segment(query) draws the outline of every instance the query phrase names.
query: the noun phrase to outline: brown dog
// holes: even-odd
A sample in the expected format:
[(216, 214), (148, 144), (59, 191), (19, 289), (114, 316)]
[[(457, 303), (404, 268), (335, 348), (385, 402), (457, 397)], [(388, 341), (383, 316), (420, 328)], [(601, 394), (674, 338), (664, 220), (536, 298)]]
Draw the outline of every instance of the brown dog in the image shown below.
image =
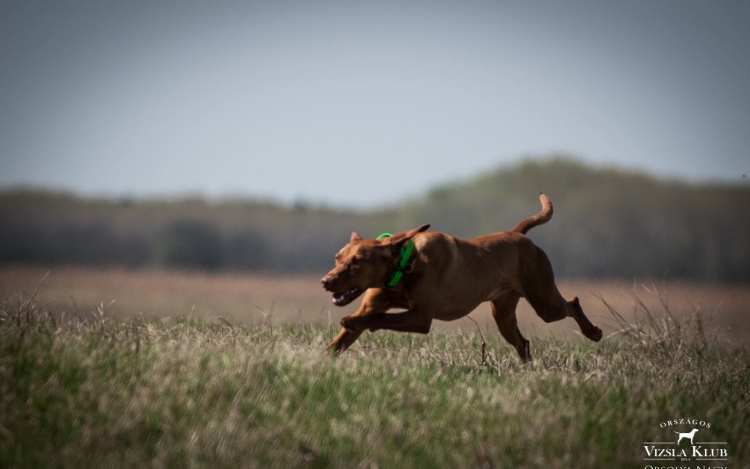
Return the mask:
[[(547, 195), (541, 194), (542, 212), (522, 221), (509, 232), (500, 232), (466, 240), (438, 232), (426, 232), (429, 224), (382, 239), (362, 239), (356, 232), (352, 233), (350, 242), (335, 255), (336, 265), (321, 281), (325, 289), (332, 292), (334, 305), (345, 306), (365, 292), (364, 301), (355, 313), (341, 320), (342, 330), (325, 350), (340, 352), (351, 346), (365, 329), (372, 331), (383, 329), (405, 332), (428, 333), (433, 319), (448, 321), (465, 317), (484, 301), (492, 302), (492, 313), (501, 334), (517, 351), (523, 361), (530, 361), (529, 343), (518, 330), (515, 310), (520, 297), (524, 297), (546, 323), (569, 317), (575, 319), (585, 336), (595, 342), (601, 339), (602, 331), (585, 316), (576, 297), (566, 301), (557, 290), (551, 265), (545, 253), (524, 235), (532, 228), (548, 221), (554, 212)], [(409, 241), (413, 240), (413, 251), (399, 268), (403, 250)], [(392, 287), (385, 286), (397, 269), (402, 271), (402, 278)], [(386, 314), (392, 308), (406, 308), (405, 312)]]

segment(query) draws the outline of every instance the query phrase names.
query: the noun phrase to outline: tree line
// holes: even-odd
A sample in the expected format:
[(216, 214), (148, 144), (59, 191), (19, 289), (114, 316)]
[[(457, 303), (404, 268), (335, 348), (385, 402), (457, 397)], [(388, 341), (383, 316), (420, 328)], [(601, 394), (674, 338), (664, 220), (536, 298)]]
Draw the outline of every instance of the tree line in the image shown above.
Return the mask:
[(611, 168), (596, 168), (568, 159), (556, 158), (544, 160), (529, 160), (510, 167), (503, 167), (471, 180), (441, 185), (416, 198), (378, 210), (346, 210), (300, 204), (290, 206), (264, 201), (231, 199), (214, 202), (195, 197), (178, 199), (84, 198), (70, 194), (30, 190), (0, 192), (0, 263), (153, 266), (171, 268), (247, 270), (274, 272), (325, 272), (332, 266), (334, 254), (346, 243), (352, 230), (372, 238), (383, 232), (396, 232), (430, 222), (433, 229), (464, 238), (512, 228), (519, 220), (539, 212), (538, 192), (543, 191), (551, 198), (555, 211), (552, 221), (531, 231), (528, 235), (547, 252), (558, 276), (588, 278), (689, 279), (722, 282), (750, 282), (750, 187), (746, 184), (708, 183), (694, 184)]

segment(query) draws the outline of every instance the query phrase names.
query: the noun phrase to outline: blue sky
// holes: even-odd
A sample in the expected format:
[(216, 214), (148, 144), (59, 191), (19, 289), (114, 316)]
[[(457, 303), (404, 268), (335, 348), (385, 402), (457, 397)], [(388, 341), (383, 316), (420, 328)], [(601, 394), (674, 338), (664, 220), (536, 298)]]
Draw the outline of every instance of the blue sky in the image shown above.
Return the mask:
[(291, 201), (299, 198), (338, 205), (374, 206), (419, 193), (433, 184), (471, 176), (529, 155), (565, 153), (595, 164), (614, 165), (693, 180), (715, 179), (738, 181), (750, 171), (750, 3), (725, 1), (519, 2), (354, 2), (140, 1), (116, 2), (100, 1), (3, 1), (0, 5), (0, 187), (23, 185), (72, 190), (82, 194), (151, 196), (199, 193), (212, 197), (236, 195)]

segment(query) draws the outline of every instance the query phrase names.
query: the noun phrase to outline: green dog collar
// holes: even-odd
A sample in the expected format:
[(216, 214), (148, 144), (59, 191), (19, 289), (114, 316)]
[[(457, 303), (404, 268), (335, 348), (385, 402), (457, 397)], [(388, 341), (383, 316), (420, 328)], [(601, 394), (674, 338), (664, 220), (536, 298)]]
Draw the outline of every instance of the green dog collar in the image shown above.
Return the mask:
[[(406, 268), (414, 247), (414, 243), (410, 240), (405, 244), (407, 245), (401, 247), (400, 254), (400, 259), (395, 271), (388, 282), (383, 286), (386, 288), (391, 288), (398, 284), (404, 273), (407, 273)], [(380, 239), (393, 236), (389, 233), (383, 233), (375, 239)]]

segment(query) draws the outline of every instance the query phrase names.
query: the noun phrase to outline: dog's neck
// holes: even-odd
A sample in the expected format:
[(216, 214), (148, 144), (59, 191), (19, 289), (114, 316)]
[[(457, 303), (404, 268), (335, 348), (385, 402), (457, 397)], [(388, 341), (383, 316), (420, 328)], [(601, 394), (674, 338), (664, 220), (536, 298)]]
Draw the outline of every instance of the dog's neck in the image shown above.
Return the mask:
[(414, 244), (412, 240), (408, 240), (400, 249), (400, 256), (396, 264), (395, 269), (388, 280), (383, 287), (389, 289), (395, 287), (401, 280), (405, 273), (410, 273), (413, 269), (413, 261), (410, 262), (414, 248)]

